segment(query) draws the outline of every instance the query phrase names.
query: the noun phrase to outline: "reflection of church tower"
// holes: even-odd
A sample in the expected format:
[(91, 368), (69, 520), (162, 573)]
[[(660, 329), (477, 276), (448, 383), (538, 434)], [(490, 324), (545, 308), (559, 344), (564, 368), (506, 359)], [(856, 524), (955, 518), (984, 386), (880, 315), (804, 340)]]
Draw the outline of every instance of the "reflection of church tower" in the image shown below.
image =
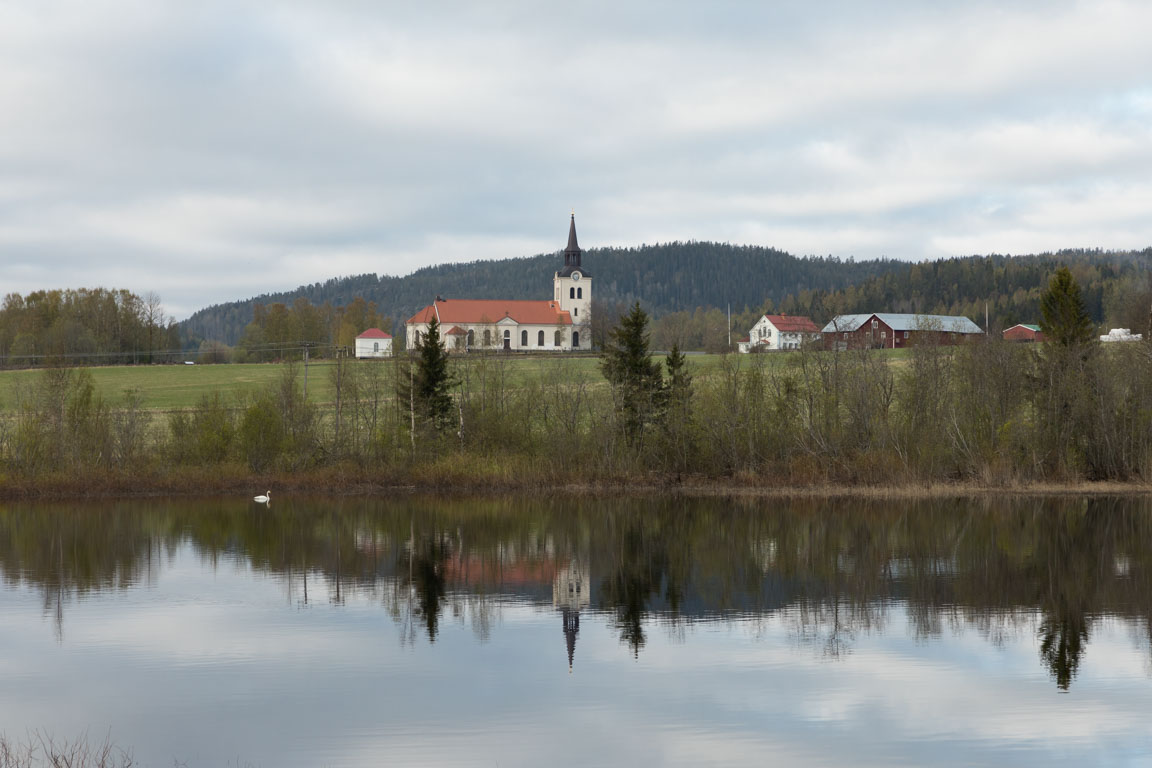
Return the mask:
[(573, 665), (576, 640), (579, 630), (580, 610), (590, 605), (588, 574), (586, 564), (571, 559), (566, 567), (557, 572), (553, 587), (553, 605), (561, 611), (564, 636), (565, 634), (570, 673)]

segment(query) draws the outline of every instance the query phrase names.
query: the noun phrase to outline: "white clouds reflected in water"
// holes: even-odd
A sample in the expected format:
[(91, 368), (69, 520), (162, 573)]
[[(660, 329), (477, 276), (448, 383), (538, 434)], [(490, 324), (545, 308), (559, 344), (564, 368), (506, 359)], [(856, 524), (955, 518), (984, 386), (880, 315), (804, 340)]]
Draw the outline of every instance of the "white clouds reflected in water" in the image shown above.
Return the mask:
[(0, 245), (5, 291), (98, 284), (160, 293), (172, 313), (181, 317), (207, 304), (361, 271), (400, 274), (431, 263), (517, 256), (563, 247), (567, 211), (576, 207), (586, 247), (693, 238), (757, 243), (807, 253), (916, 259), (971, 252), (1018, 252), (1077, 246), (1137, 248), (1152, 244), (1152, 93), (1150, 89), (1152, 5), (1134, 0), (915, 3), (911, 2), (637, 3), (578, 2), (555, 6), (509, 0), (486, 3), (242, 2), (159, 3), (142, 0), (0, 0)]
[(51, 722), (58, 733), (111, 732), (147, 764), (223, 764), (227, 759), (279, 765), (378, 765), (383, 755), (396, 764), (605, 765), (746, 765), (752, 756), (770, 756), (789, 765), (992, 764), (1078, 765), (1123, 762), (1152, 749), (1146, 714), (1152, 702), (1146, 641), (1133, 623), (1110, 618), (1094, 623), (1083, 667), (1068, 693), (1060, 694), (1040, 659), (1033, 618), (1024, 617), (996, 644), (962, 621), (938, 637), (917, 637), (903, 605), (893, 602), (872, 629), (856, 632), (836, 658), (822, 653), (823, 643), (797, 642), (795, 609), (765, 614), (758, 620), (693, 622), (678, 629), (650, 618), (645, 623), (646, 645), (634, 655), (606, 614), (586, 613), (581, 620), (572, 673), (568, 668), (560, 615), (548, 605), (501, 602), (492, 631), (481, 643), (463, 614), (445, 612), (434, 644), (421, 631), (413, 643), (402, 643), (400, 624), (381, 600), (392, 585), (378, 582), (370, 593), (345, 585), (344, 604), (332, 605), (335, 583), (313, 572), (310, 604), (300, 603), (301, 586), (226, 559), (213, 564), (183, 545), (146, 588), (92, 593), (67, 605), (58, 642), (43, 593), (15, 586), (0, 592), (3, 647), (22, 662), (0, 692), (0, 722), (15, 733)]

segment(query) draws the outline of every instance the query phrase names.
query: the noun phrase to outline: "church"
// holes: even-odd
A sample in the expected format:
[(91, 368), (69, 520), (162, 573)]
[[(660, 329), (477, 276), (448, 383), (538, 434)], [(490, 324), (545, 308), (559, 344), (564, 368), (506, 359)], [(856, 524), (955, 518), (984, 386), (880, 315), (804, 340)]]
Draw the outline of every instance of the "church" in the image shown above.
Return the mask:
[(573, 214), (571, 220), (563, 267), (554, 274), (552, 300), (492, 300), (436, 298), (434, 303), (423, 308), (407, 320), (407, 349), (414, 349), (426, 333), (433, 317), (439, 322), (441, 337), (448, 351), (575, 351), (591, 349), (590, 325), (591, 317), (591, 277), (582, 267)]

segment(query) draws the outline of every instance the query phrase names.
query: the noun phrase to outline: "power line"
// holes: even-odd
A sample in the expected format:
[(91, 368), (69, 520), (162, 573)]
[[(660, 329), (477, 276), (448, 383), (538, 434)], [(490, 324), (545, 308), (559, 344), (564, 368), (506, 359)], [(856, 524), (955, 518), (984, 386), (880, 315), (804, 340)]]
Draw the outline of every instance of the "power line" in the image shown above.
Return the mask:
[[(193, 357), (200, 354), (200, 350), (172, 349), (163, 350), (131, 350), (112, 352), (84, 352), (13, 354), (0, 356), (0, 361), (6, 363), (10, 361), (56, 359), (91, 359), (157, 357)], [(338, 344), (302, 341), (292, 342), (273, 342), (244, 347), (245, 351), (262, 353), (295, 351), (307, 349), (316, 350), (338, 349)]]

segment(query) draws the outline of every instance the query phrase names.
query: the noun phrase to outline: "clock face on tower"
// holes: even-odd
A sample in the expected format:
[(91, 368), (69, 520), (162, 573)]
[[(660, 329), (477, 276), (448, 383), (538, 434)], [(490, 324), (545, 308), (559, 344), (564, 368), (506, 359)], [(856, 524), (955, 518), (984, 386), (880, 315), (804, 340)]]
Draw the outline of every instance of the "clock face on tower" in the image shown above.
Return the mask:
[(581, 278), (581, 273), (578, 271), (574, 271), (571, 276), (573, 281), (579, 281)]

